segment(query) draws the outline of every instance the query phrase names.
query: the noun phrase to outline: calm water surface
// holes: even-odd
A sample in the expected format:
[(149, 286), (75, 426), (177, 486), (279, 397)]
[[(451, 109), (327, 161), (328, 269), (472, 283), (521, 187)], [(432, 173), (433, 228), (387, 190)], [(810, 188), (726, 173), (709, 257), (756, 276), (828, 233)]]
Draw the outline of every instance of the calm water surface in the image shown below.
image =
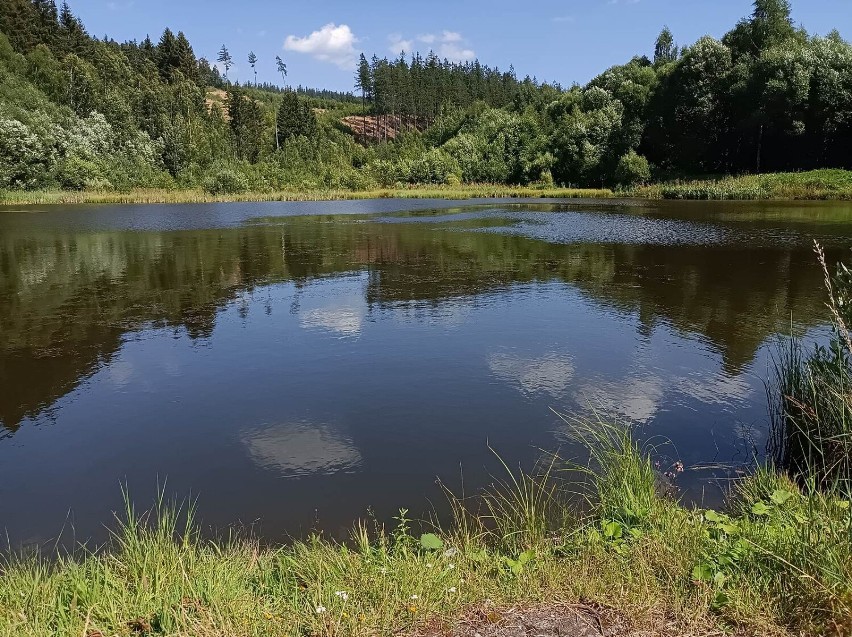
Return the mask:
[(123, 482), (140, 505), (151, 503), (159, 481), (172, 494), (197, 496), (203, 522), (220, 528), (233, 523), (252, 524), (266, 538), (302, 533), (318, 525), (336, 535), (369, 510), (384, 520), (403, 505), (420, 514), (441, 500), (435, 478), (474, 491), (497, 469), (488, 444), (512, 464), (531, 466), (543, 448), (575, 453), (553, 408), (573, 415), (593, 409), (641, 426), (642, 435), (670, 439), (664, 454), (692, 467), (679, 482), (689, 499), (719, 498), (711, 464), (747, 462), (765, 444), (767, 419), (764, 383), (777, 337), (794, 329), (812, 339), (826, 338), (826, 312), (811, 243), (817, 238), (837, 260), (852, 246), (852, 206), (837, 204), (514, 202), (365, 201), (361, 202), (27, 208), (0, 212), (0, 524), (13, 544), (49, 541), (64, 528), (66, 537), (104, 538), (103, 524), (120, 505)]

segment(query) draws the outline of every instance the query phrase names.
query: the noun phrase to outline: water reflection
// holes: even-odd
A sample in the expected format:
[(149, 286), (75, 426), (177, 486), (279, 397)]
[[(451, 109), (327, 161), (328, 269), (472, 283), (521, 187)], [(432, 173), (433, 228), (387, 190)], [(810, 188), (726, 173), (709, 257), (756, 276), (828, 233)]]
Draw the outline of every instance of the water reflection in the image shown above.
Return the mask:
[(575, 401), (581, 405), (586, 404), (588, 408), (604, 418), (640, 424), (646, 424), (654, 418), (660, 409), (664, 396), (664, 389), (662, 380), (646, 370), (637, 370), (620, 380), (611, 380), (603, 378), (584, 380), (580, 385), (575, 395)]
[(514, 386), (522, 393), (526, 394), (545, 393), (555, 399), (560, 398), (572, 384), (574, 373), (574, 366), (570, 356), (551, 353), (538, 358), (526, 358), (511, 354), (498, 353), (489, 356), (488, 367), (496, 377)]
[[(602, 305), (639, 316), (641, 332), (651, 332), (660, 321), (703, 336), (721, 352), (725, 370), (734, 375), (750, 362), (767, 336), (788, 329), (790, 316), (807, 326), (822, 316), (821, 279), (808, 245), (812, 233), (803, 233), (799, 245), (773, 243), (771, 232), (759, 243), (703, 246), (585, 243), (555, 244), (521, 235), (515, 223), (510, 237), (497, 232), (506, 212), (478, 213), (472, 221), (493, 226), (489, 232), (458, 232), (448, 214), (431, 224), (352, 223), (348, 218), (289, 218), (275, 226), (257, 225), (231, 229), (166, 232), (59, 232), (17, 225), (0, 237), (0, 367), (0, 422), (11, 430), (46, 408), (111, 359), (127, 334), (149, 326), (181, 329), (194, 339), (211, 336), (218, 312), (237, 296), (253, 293), (259, 286), (290, 280), (303, 287), (315, 280), (366, 270), (367, 278), (356, 305), (304, 308), (302, 325), (352, 338), (361, 332), (365, 309), (421, 302), (438, 310), (437, 321), (465, 306), (454, 299), (477, 299), (519, 283), (559, 280), (572, 284)], [(608, 215), (559, 213), (547, 217), (548, 232), (558, 236), (561, 228), (608, 228)], [(669, 226), (672, 222), (636, 217), (630, 223)], [(833, 257), (845, 237), (826, 237)], [(747, 224), (741, 225), (740, 236), (754, 235)]]
[(252, 460), (263, 468), (277, 473), (285, 477), (300, 477), (315, 474), (331, 475), (335, 473), (355, 470), (361, 462), (361, 455), (351, 440), (329, 425), (319, 425), (308, 422), (299, 422), (267, 426), (245, 431), (242, 435), (242, 440)]
[(574, 413), (592, 408), (676, 441), (684, 462), (706, 462), (708, 451), (728, 459), (765, 419), (763, 384), (775, 335), (789, 331), (791, 314), (800, 333), (817, 334), (825, 319), (821, 275), (810, 248), (818, 237), (837, 259), (852, 242), (835, 218), (769, 215), (727, 214), (725, 206), (686, 207), (618, 202), (529, 207), (504, 205), (387, 215), (286, 216), (212, 227), (234, 209), (237, 220), (247, 218), (249, 207), (197, 207), (158, 208), (147, 217), (117, 211), (115, 228), (104, 215), (45, 214), (0, 221), (0, 521), (15, 538), (56, 532), (69, 508), (86, 514), (96, 530), (109, 515), (108, 504), (128, 475), (145, 489), (166, 475), (178, 491), (200, 493), (216, 502), (204, 519), (222, 524), (261, 517), (279, 531), (309, 528), (319, 507), (327, 521), (343, 528), (369, 506), (392, 515), (400, 506), (417, 506), (434, 477), (464, 474), (469, 491), (489, 479), (487, 442), (514, 465), (559, 442), (560, 422), (548, 408)]
[(332, 332), (342, 337), (356, 337), (361, 333), (363, 318), (362, 312), (352, 308), (343, 307), (331, 309), (315, 309), (302, 313), (301, 320), (302, 326), (309, 329), (319, 329)]

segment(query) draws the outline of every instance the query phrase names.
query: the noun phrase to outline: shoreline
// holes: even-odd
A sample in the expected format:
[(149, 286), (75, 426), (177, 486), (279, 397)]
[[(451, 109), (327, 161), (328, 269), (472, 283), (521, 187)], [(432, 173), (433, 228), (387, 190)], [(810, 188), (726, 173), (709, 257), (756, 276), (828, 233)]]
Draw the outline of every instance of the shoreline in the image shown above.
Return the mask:
[(447, 200), (540, 198), (547, 199), (612, 199), (622, 196), (610, 190), (551, 188), (545, 189), (499, 186), (444, 187), (425, 187), (357, 191), (351, 190), (251, 192), (217, 195), (210, 194), (200, 189), (167, 190), (151, 189), (136, 189), (125, 192), (103, 191), (65, 191), (57, 190), (35, 191), (10, 191), (0, 192), (0, 206), (31, 205), (113, 204), (160, 204), (266, 202), (297, 202), (384, 199), (443, 199)]
[[(105, 636), (115, 634), (211, 635), (391, 635), (508, 637), (527, 634), (501, 630), (520, 618), (546, 637), (569, 633), (594, 637), (656, 634), (660, 636), (721, 634), (767, 636), (846, 634), (852, 614), (852, 547), (843, 538), (849, 522), (849, 502), (839, 494), (800, 488), (781, 472), (766, 466), (732, 484), (724, 511), (684, 506), (660, 481), (663, 470), (625, 427), (601, 422), (574, 424), (590, 449), (590, 466), (554, 464), (535, 475), (509, 471), (474, 498), (458, 498), (447, 492), (453, 510), (452, 523), (443, 527), (411, 519), (403, 508), (389, 529), (370, 519), (353, 524), (349, 542), (334, 542), (317, 531), (305, 539), (264, 545), (247, 530), (232, 530), (220, 540), (203, 540), (192, 503), (165, 502), (163, 492), (149, 512), (137, 513), (125, 491), (125, 506), (107, 544), (95, 550), (0, 553), (0, 634)], [(667, 477), (685, 469), (677, 462), (664, 472)], [(572, 494), (591, 505), (585, 508), (569, 499)], [(586, 474), (585, 483), (564, 472)]]
[(266, 191), (252, 191), (228, 194), (211, 194), (199, 188), (187, 189), (133, 189), (128, 191), (66, 190), (0, 191), (0, 207), (17, 206), (95, 204), (158, 204), (333, 201), (383, 199), (437, 199), (462, 201), (473, 199), (551, 199), (555, 201), (570, 199), (632, 199), (650, 201), (686, 201), (825, 202), (852, 203), (852, 186), (835, 188), (809, 184), (770, 183), (790, 176), (780, 175), (733, 178), (721, 181), (699, 181), (641, 186), (628, 190), (594, 189), (551, 187), (517, 187), (500, 185), (438, 186), (416, 186), (404, 188), (384, 188), (368, 190)]

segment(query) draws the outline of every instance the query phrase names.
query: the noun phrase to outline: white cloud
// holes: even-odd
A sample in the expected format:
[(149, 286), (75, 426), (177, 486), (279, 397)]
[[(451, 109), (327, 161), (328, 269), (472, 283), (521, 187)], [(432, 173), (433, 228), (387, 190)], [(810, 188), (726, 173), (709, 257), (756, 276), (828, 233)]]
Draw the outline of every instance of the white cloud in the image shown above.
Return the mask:
[(388, 38), (390, 43), (389, 50), (392, 54), (397, 55), (403, 52), (410, 53), (414, 51), (415, 45), (414, 41), (409, 39), (405, 39), (399, 34), (391, 34)]
[(460, 46), (454, 43), (444, 43), (439, 48), (437, 52), (440, 57), (449, 59), (451, 61), (462, 62), (474, 60), (476, 57), (474, 50)]
[(476, 58), (476, 53), (469, 45), (461, 33), (444, 29), (440, 34), (428, 33), (418, 35), (415, 39), (406, 38), (399, 34), (393, 34), (389, 36), (391, 53), (398, 54), (402, 51), (410, 53), (417, 49), (417, 43), (426, 45), (441, 58), (445, 58), (451, 61), (460, 62), (470, 61)]
[(343, 69), (350, 69), (354, 66), (357, 56), (355, 45), (359, 41), (348, 25), (329, 23), (305, 37), (299, 37), (292, 35), (288, 35), (284, 44), (284, 50), (307, 54), (321, 61), (332, 63)]

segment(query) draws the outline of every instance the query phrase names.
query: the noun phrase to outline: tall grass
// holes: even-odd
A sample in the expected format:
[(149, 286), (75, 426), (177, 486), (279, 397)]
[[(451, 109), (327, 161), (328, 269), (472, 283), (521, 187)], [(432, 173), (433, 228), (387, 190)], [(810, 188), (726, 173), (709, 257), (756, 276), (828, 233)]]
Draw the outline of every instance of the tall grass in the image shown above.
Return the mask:
[(276, 201), (323, 201), (391, 198), (408, 199), (456, 199), (460, 200), (476, 198), (609, 198), (614, 196), (612, 191), (605, 189), (576, 189), (551, 187), (547, 188), (512, 186), (497, 184), (473, 184), (454, 186), (416, 186), (394, 189), (353, 190), (335, 189), (310, 191), (294, 190), (279, 190), (222, 194), (212, 194), (201, 189), (134, 189), (126, 192), (110, 191), (0, 191), (0, 205), (90, 204), (135, 204)]
[(816, 346), (806, 351), (800, 340), (791, 337), (780, 349), (775, 366), (775, 382), (769, 391), (773, 417), (771, 451), (776, 464), (804, 483), (812, 483), (813, 487), (831, 492), (852, 493), (852, 338), (848, 329), (852, 296), (852, 274), (843, 264), (839, 265), (836, 275), (831, 275), (822, 250), (817, 244), (816, 253), (824, 272), (828, 307), (832, 320), (832, 337), (828, 346)]
[(774, 173), (758, 175), (729, 176), (717, 179), (683, 180), (637, 188), (633, 194), (651, 198), (701, 200), (852, 200), (852, 171), (836, 169), (827, 169), (793, 173)]
[[(804, 490), (784, 476), (765, 468), (736, 486), (723, 513), (684, 507), (664, 489), (653, 460), (654, 449), (638, 443), (627, 426), (596, 421), (568, 420), (575, 435), (589, 446), (589, 462), (582, 465), (583, 481), (552, 455), (532, 476), (510, 470), (474, 502), (454, 500), (459, 517), (443, 529), (418, 537), (404, 510), (393, 527), (356, 525), (350, 543), (336, 543), (319, 535), (280, 546), (263, 546), (247, 535), (205, 541), (194, 520), (194, 508), (157, 503), (151, 511), (139, 515), (128, 504), (109, 543), (97, 550), (58, 554), (8, 554), (0, 564), (0, 635), (250, 635), (328, 636), (415, 633), (428, 624), (449, 622), (476, 607), (487, 624), (494, 609), (545, 603), (591, 603), (626, 626), (666, 634), (699, 634), (732, 629), (741, 634), (846, 634), (852, 630), (852, 522), (848, 501), (833, 494)], [(587, 503), (569, 507), (563, 494), (573, 490), (585, 492)]]

